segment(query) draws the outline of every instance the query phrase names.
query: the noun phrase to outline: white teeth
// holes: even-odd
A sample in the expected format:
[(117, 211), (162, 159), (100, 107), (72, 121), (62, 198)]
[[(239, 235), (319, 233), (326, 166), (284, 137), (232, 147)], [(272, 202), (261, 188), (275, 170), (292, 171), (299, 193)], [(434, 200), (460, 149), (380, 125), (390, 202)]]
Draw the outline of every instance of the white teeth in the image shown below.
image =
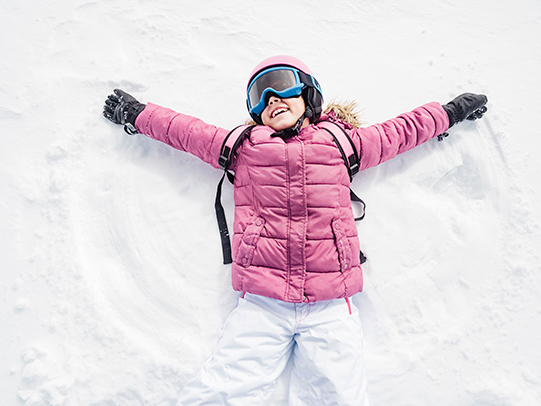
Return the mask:
[(278, 109), (272, 113), (272, 118), (276, 117), (279, 114), (287, 111), (289, 109), (285, 108), (281, 108), (279, 109)]

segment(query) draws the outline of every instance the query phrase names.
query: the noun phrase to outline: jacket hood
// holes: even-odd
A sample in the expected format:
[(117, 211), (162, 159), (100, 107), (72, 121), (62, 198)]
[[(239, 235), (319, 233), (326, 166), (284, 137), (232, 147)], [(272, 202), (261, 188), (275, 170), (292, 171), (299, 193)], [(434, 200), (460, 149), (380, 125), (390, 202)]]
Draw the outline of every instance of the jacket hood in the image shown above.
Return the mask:
[(331, 101), (322, 115), (321, 120), (325, 119), (325, 116), (329, 117), (332, 121), (340, 121), (348, 125), (348, 127), (358, 129), (364, 124), (360, 117), (361, 114), (357, 107), (356, 101), (351, 101), (339, 102)]

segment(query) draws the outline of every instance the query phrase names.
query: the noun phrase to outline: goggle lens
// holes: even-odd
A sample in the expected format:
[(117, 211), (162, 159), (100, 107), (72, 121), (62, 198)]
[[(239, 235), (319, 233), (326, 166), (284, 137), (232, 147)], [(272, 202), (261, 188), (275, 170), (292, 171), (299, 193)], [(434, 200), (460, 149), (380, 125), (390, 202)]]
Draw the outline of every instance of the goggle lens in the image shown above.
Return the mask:
[(297, 72), (292, 69), (285, 69), (281, 67), (268, 70), (261, 73), (253, 80), (248, 90), (248, 100), (250, 113), (261, 114), (266, 105), (266, 97), (268, 93), (274, 93), (283, 98), (298, 96), (302, 93), (303, 84), (300, 80)]

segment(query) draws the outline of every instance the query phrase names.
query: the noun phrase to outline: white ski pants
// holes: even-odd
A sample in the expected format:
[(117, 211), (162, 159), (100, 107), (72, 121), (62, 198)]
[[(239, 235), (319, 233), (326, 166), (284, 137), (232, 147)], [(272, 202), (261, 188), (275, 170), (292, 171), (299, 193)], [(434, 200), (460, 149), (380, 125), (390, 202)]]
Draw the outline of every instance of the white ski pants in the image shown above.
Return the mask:
[(267, 404), (275, 389), (277, 378), (281, 375), (291, 355), (294, 362), (290, 380), (289, 401), (290, 406), (310, 405), (368, 406), (365, 367), (363, 362), (362, 331), (358, 310), (350, 300), (341, 299), (312, 303), (289, 303), (256, 295), (246, 294), (227, 318), (215, 353), (204, 365), (200, 373), (183, 388), (177, 406), (225, 405), (252, 406)]

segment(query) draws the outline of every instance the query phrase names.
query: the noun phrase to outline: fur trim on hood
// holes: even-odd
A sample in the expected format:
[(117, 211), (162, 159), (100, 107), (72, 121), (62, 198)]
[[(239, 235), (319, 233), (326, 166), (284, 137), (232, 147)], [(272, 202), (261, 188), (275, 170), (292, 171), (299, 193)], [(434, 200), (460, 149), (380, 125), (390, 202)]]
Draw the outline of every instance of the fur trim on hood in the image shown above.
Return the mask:
[(348, 124), (353, 128), (360, 128), (364, 124), (360, 118), (360, 112), (357, 107), (357, 103), (354, 101), (337, 102), (333, 101), (328, 104), (328, 105), (324, 112), (326, 114), (337, 120), (344, 122)]
[[(331, 101), (323, 112), (322, 117), (325, 115), (329, 116), (332, 120), (341, 121), (347, 124), (352, 128), (360, 128), (364, 124), (360, 118), (360, 112), (357, 107), (357, 103), (354, 101), (349, 101), (341, 102)], [(249, 125), (253, 125), (257, 124), (252, 120), (248, 119), (245, 124)]]

